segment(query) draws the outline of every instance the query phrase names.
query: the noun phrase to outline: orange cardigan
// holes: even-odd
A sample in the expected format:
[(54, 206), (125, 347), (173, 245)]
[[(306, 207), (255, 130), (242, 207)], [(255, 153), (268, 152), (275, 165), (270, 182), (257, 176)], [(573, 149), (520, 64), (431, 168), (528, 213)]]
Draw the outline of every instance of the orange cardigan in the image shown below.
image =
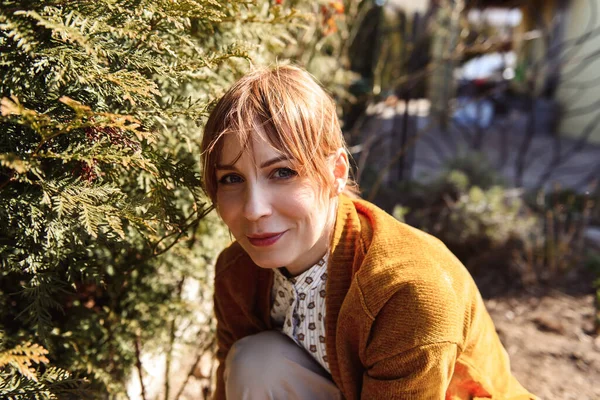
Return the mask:
[[(477, 288), (464, 266), (440, 241), (421, 231), (399, 222), (367, 201), (351, 199), (342, 195), (340, 198), (328, 265), (326, 316), (326, 346), (332, 378), (346, 399), (470, 399), (477, 398), (510, 399), (535, 399), (511, 374), (508, 356), (500, 341)], [(256, 266), (236, 242), (219, 255), (216, 267), (214, 304), (217, 321), (218, 361), (216, 399), (225, 399), (223, 378), (224, 360), (232, 344), (243, 337), (272, 328), (270, 314), (273, 271)]]

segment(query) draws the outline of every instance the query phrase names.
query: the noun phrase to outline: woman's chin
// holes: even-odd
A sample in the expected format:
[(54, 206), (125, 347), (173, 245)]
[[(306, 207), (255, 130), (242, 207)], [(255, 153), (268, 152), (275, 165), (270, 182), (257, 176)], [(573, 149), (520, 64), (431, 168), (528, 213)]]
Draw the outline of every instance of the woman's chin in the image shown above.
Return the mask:
[(287, 262), (289, 257), (285, 257), (285, 254), (276, 254), (279, 252), (273, 250), (267, 251), (261, 248), (257, 248), (246, 241), (242, 242), (240, 241), (242, 247), (256, 265), (262, 268), (267, 269), (272, 269), (282, 267)]
[(260, 268), (265, 269), (275, 269), (283, 266), (284, 265), (274, 264), (257, 264)]
[(268, 269), (273, 269), (285, 266), (286, 264), (286, 260), (281, 259), (272, 257), (271, 258), (265, 257), (258, 257), (250, 255), (254, 263), (261, 268)]

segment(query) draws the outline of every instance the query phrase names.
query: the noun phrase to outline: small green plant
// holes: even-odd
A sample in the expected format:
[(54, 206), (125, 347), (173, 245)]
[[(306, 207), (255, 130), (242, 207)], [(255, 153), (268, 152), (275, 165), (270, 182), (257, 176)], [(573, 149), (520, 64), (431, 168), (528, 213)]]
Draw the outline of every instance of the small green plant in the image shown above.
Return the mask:
[(467, 177), (469, 186), (477, 186), (483, 189), (488, 189), (494, 186), (505, 186), (506, 184), (505, 180), (490, 163), (488, 157), (482, 153), (476, 152), (468, 152), (465, 155), (448, 160), (445, 164), (444, 169), (453, 172), (461, 172)]
[(593, 282), (593, 286), (595, 291), (595, 296), (594, 303), (595, 307), (594, 326), (595, 334), (600, 336), (600, 252), (592, 252), (588, 254), (586, 262), (586, 267), (592, 272), (595, 277)]
[(540, 228), (535, 235), (528, 237), (522, 252), (516, 256), (516, 262), (525, 270), (530, 271), (538, 281), (555, 281), (560, 278), (573, 267), (580, 265), (585, 261), (585, 230), (589, 226), (591, 213), (593, 209), (594, 201), (589, 195), (577, 193), (571, 190), (562, 190), (558, 187), (551, 193), (538, 192), (533, 201), (531, 195), (528, 202), (534, 213), (539, 216)]

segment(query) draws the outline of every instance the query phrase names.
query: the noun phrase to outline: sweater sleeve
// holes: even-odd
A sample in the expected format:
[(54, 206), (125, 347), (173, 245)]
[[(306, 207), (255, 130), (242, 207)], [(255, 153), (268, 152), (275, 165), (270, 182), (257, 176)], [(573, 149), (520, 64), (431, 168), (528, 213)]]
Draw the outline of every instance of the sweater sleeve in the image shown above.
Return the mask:
[(452, 375), (457, 354), (457, 344), (446, 342), (420, 346), (416, 348), (391, 356), (377, 362), (364, 373), (361, 399), (404, 399), (408, 400), (437, 399), (443, 400)]
[(465, 316), (462, 311), (461, 299), (456, 296), (453, 289), (436, 279), (424, 282), (409, 282), (398, 289), (373, 318), (365, 358), (367, 367), (363, 375), (362, 393), (361, 399), (444, 399), (453, 374), (456, 361), (461, 351), (460, 343), (465, 323)]

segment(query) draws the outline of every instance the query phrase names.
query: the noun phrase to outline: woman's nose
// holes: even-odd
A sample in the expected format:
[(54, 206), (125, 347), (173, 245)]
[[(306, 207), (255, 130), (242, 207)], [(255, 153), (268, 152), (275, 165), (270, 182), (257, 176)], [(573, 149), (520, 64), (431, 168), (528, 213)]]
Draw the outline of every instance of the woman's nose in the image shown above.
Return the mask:
[(262, 188), (258, 186), (249, 188), (246, 192), (244, 208), (244, 217), (250, 221), (255, 221), (271, 214), (271, 206), (268, 193)]

